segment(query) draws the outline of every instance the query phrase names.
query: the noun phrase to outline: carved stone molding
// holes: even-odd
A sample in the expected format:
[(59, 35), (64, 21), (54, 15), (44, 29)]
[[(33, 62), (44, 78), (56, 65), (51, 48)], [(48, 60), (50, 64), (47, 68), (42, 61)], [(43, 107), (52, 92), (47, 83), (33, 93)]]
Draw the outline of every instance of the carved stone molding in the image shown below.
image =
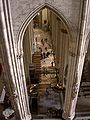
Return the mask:
[(72, 94), (71, 95), (73, 100), (75, 98), (78, 92), (78, 81), (77, 83), (78, 79), (78, 73), (76, 71), (75, 80), (72, 87)]
[(13, 93), (14, 98), (17, 98), (18, 97), (16, 89)]
[(72, 89), (72, 98), (73, 100), (76, 96), (78, 92), (78, 83), (74, 83)]
[(72, 87), (72, 94), (71, 95), (73, 100), (75, 98), (78, 92), (78, 71), (76, 69), (76, 73), (74, 78), (75, 80)]

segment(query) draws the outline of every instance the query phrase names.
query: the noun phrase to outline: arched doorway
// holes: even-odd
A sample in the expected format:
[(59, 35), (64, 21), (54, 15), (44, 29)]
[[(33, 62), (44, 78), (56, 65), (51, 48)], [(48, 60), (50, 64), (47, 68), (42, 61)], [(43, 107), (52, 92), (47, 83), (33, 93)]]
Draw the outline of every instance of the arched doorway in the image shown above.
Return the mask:
[[(16, 47), (15, 44), (14, 37), (12, 29), (11, 21), (10, 12), (8, 8), (8, 3), (10, 3), (5, 1), (3, 2), (2, 0), (1, 4), (2, 8), (2, 14), (3, 22), (1, 19), (2, 24), (0, 25), (4, 26), (3, 30), (1, 30), (3, 34), (4, 38), (3, 50), (5, 48), (5, 52), (4, 50), (2, 51), (6, 53), (4, 54), (7, 55), (3, 57), (6, 59), (7, 57), (8, 61), (4, 61), (5, 63), (5, 67), (7, 71), (6, 70), (7, 77), (10, 81), (11, 79), (10, 87), (14, 90), (11, 90), (11, 93), (14, 99), (15, 99), (14, 101), (16, 104), (19, 111), (19, 112), (21, 119), (27, 118), (31, 119), (30, 113), (28, 107), (28, 99), (26, 89), (26, 85), (24, 68), (23, 61), (23, 49), (22, 45), (23, 37), (25, 31), (28, 25), (31, 21), (36, 13), (38, 13), (40, 9), (47, 6), (48, 7), (54, 11), (60, 16), (61, 20), (65, 22), (69, 29), (67, 30), (70, 34), (71, 32), (71, 30), (69, 25), (67, 21), (64, 17), (61, 17), (64, 15), (61, 14), (55, 9), (51, 6), (47, 4), (43, 4), (45, 5), (39, 7), (39, 8), (34, 9), (32, 12), (26, 19), (23, 23), (23, 26), (22, 24), (18, 37), (19, 35), (19, 39), (18, 44)], [(67, 117), (70, 119), (71, 119), (74, 117), (75, 113), (75, 106), (76, 102), (79, 83), (77, 87), (77, 78), (79, 74), (79, 79), (81, 76), (82, 68), (79, 67), (83, 67), (84, 57), (85, 54), (82, 53), (85, 53), (80, 51), (76, 53), (78, 48), (78, 50), (84, 47), (83, 42), (86, 38), (83, 40), (83, 36), (81, 36), (82, 32), (81, 32), (79, 33), (79, 38), (81, 37), (80, 42), (76, 41), (79, 43), (82, 43), (79, 46), (73, 43), (73, 48), (71, 44), (70, 48), (71, 46), (69, 53), (70, 51), (70, 63), (72, 67), (69, 69), (69, 72), (72, 71), (72, 75), (71, 75), (67, 78), (70, 79), (70, 84), (68, 81), (67, 90), (68, 90), (66, 98), (68, 98), (70, 99), (66, 99), (66, 103), (65, 106), (66, 108), (64, 112), (65, 112)], [(79, 68), (80, 68), (78, 72), (76, 68), (75, 70), (75, 63), (78, 64), (76, 60), (74, 59), (79, 59), (79, 65), (76, 66)], [(81, 24), (80, 25), (81, 31), (83, 30), (82, 25), (83, 24), (82, 20), (81, 20), (82, 24)], [(66, 72), (64, 73), (67, 73), (67, 70), (68, 67), (67, 66), (65, 70)], [(78, 53), (81, 55), (79, 56), (78, 57)], [(74, 45), (76, 47), (73, 49)], [(70, 93), (70, 97), (69, 98), (69, 93)], [(75, 30), (74, 28), (73, 33)], [(79, 82), (81, 81), (79, 80), (78, 80)], [(79, 72), (80, 74), (77, 73)], [(17, 48), (17, 52), (16, 50)], [(6, 66), (7, 64), (7, 68)], [(73, 67), (74, 65), (74, 69)], [(80, 62), (81, 61), (83, 62)], [(80, 64), (81, 63), (83, 64)]]
[[(34, 42), (34, 38), (33, 38), (32, 33), (33, 35), (32, 28), (40, 27), (38, 28), (42, 27), (43, 30), (44, 28), (44, 31), (47, 31), (47, 29), (51, 29), (50, 23), (48, 24), (47, 19), (43, 19), (42, 23), (39, 23), (39, 16), (37, 15), (41, 14), (40, 12), (46, 9), (48, 9), (53, 12), (51, 13), (55, 15), (53, 16), (56, 16), (56, 20), (59, 24), (56, 24), (59, 25), (59, 27), (57, 25), (58, 30), (56, 33), (57, 34), (53, 33), (56, 31), (53, 31), (52, 35), (52, 39), (54, 39), (54, 41), (51, 40), (52, 43), (53, 41), (52, 46), (53, 52), (57, 53), (56, 54), (56, 57), (55, 66), (58, 66), (62, 68), (60, 70), (58, 67), (58, 70), (60, 74), (58, 75), (59, 79), (59, 84), (61, 80), (62, 84), (62, 87), (66, 87), (64, 86), (65, 84), (63, 83), (66, 83), (67, 76), (68, 62), (67, 63), (68, 59), (68, 50), (67, 49), (69, 49), (69, 41), (71, 37), (70, 30), (70, 29), (67, 24), (66, 20), (61, 16), (63, 15), (60, 15), (56, 9), (51, 6), (50, 6), (46, 4), (40, 8), (39, 8), (35, 11), (36, 12), (31, 15), (33, 16), (28, 17), (24, 23), (20, 31), (19, 36), (18, 47), (18, 51), (19, 55), (21, 55), (23, 54), (24, 57), (25, 49), (23, 49), (23, 45), (25, 44), (25, 39), (24, 41), (22, 40), (26, 38), (24, 37), (28, 35), (26, 35), (28, 30), (29, 30), (29, 32), (31, 31), (32, 34), (30, 34), (32, 37), (32, 38), (29, 38), (33, 40), (27, 42), (30, 44), (29, 49), (30, 47), (29, 51), (27, 50), (25, 50), (29, 52), (29, 55), (27, 57), (29, 56), (30, 57), (26, 59), (30, 61), (28, 63), (26, 66), (27, 66), (25, 69), (25, 63), (24, 65), (25, 59), (25, 58), (19, 61), (20, 63), (21, 72), (23, 73), (23, 77), (25, 80), (25, 75), (28, 80), (29, 76), (29, 66), (31, 62), (32, 64), (32, 43)], [(61, 37), (62, 35), (62, 40), (61, 43), (60, 43), (58, 35), (59, 31), (60, 32), (62, 33)], [(66, 47), (67, 53), (67, 54), (64, 55), (66, 56), (63, 56), (66, 51), (65, 50)], [(61, 23), (63, 27), (61, 29), (60, 27), (60, 25)], [(64, 46), (65, 42), (66, 42), (67, 42), (67, 46)], [(33, 27), (32, 25), (32, 19), (34, 23)], [(59, 47), (58, 42), (61, 46), (59, 50)], [(59, 62), (60, 58), (59, 57), (61, 57), (61, 61), (63, 62)], [(65, 41), (63, 39), (68, 39)], [(57, 40), (56, 41), (57, 36), (58, 38)], [(60, 50), (60, 53), (58, 51)], [(63, 53), (63, 54), (61, 53), (62, 51)], [(54, 27), (52, 28), (54, 29)], [(53, 35), (55, 34), (55, 36)], [(57, 45), (57, 49), (56, 47)], [(60, 56), (58, 55), (60, 54)], [(50, 19), (50, 16), (49, 17)], [(49, 20), (48, 21), (50, 22)], [(53, 24), (54, 26), (54, 23)], [(23, 61), (24, 59), (24, 62)]]

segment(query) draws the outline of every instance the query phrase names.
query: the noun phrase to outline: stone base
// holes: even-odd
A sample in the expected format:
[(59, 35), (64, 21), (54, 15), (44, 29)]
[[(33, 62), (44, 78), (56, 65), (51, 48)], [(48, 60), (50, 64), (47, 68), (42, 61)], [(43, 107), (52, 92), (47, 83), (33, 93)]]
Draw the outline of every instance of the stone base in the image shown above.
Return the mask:
[(73, 120), (75, 116), (75, 113), (73, 113), (70, 117), (67, 113), (63, 112), (62, 117), (63, 118), (66, 120)]

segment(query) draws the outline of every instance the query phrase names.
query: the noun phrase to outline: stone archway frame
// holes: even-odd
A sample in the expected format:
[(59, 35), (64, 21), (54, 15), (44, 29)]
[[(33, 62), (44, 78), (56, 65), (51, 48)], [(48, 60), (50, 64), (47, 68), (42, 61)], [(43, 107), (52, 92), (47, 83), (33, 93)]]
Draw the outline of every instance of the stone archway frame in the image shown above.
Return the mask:
[[(51, 10), (52, 10), (53, 13), (56, 14), (56, 15), (62, 22), (66, 28), (67, 32), (68, 30), (69, 40), (73, 40), (74, 39), (73, 35), (74, 37), (72, 30), (73, 32), (72, 28), (73, 29), (68, 21), (63, 14), (54, 7), (51, 5), (47, 3), (45, 3), (41, 5), (30, 13), (26, 18), (22, 24), (19, 30), (18, 35), (17, 50), (17, 56), (20, 60), (21, 56), (23, 57), (23, 40), (24, 34), (28, 26), (33, 19), (37, 14), (37, 13), (46, 7), (47, 8)], [(21, 63), (20, 61), (21, 65), (22, 71), (24, 70), (23, 64), (23, 60)], [(71, 51), (70, 55), (72, 52), (72, 54), (76, 54)], [(23, 76), (25, 76), (24, 73)]]
[[(27, 27), (31, 21), (36, 15), (39, 11), (46, 7), (53, 11), (60, 19), (65, 25), (69, 34), (70, 39), (73, 39), (72, 29), (69, 23), (65, 17), (64, 17), (62, 13), (61, 13), (54, 7), (49, 4), (45, 3), (40, 6), (37, 8), (27, 16), (20, 29), (18, 33), (18, 39), (17, 54), (16, 51), (14, 37), (12, 28), (13, 28), (11, 20), (11, 12), (9, 8), (10, 6), (9, 0), (2, 0), (2, 7), (3, 5), (2, 12), (1, 10), (3, 16), (4, 22), (2, 21), (4, 28), (3, 27), (3, 32), (5, 36), (4, 35), (3, 47), (4, 59), (6, 74), (7, 74), (7, 79), (9, 79), (9, 82), (12, 81), (11, 88), (14, 91), (11, 91), (11, 93), (14, 99), (13, 100), (15, 104), (16, 102), (18, 109), (16, 110), (18, 110), (20, 117), (20, 119), (27, 120), (27, 119), (31, 119), (31, 114), (30, 116), (29, 108), (27, 92), (25, 77), (23, 62), (23, 49), (22, 45), (24, 33)], [(7, 60), (5, 60), (6, 59), (7, 57)]]
[(28, 98), (26, 90), (27, 90), (26, 86), (25, 75), (24, 69), (23, 54), (23, 38), (25, 31), (27, 28), (29, 24), (32, 20), (37, 14), (39, 11), (46, 7), (47, 8), (53, 11), (56, 15), (56, 16), (60, 18), (60, 19), (66, 27), (67, 30), (69, 34), (69, 39), (73, 39), (72, 35), (73, 37), (72, 28), (70, 24), (67, 20), (62, 13), (59, 12), (56, 8), (49, 4), (45, 3), (41, 5), (30, 13), (26, 18), (21, 26), (21, 28), (19, 30), (18, 35), (17, 50), (17, 60), (18, 58), (17, 63), (19, 67), (19, 68), (18, 72), (23, 74), (20, 76), (20, 78), (22, 81), (23, 85), (22, 85), (24, 89), (25, 93), (25, 97), (27, 102), (27, 107), (29, 108), (28, 102)]
[(23, 39), (23, 38), (25, 31), (27, 28), (29, 24), (37, 14), (38, 12), (45, 8), (45, 7), (49, 9), (53, 12), (54, 12), (54, 15), (55, 13), (57, 17), (62, 21), (66, 28), (69, 34), (69, 39), (73, 39), (73, 35), (74, 36), (72, 32), (73, 30), (73, 29), (70, 24), (68, 20), (67, 20), (63, 14), (54, 7), (51, 5), (47, 3), (43, 3), (45, 4), (41, 5), (30, 13), (26, 18), (22, 24), (19, 30), (18, 35), (18, 43), (17, 41), (18, 52), (22, 51), (23, 49), (23, 44), (22, 46), (23, 41), (22, 43)]

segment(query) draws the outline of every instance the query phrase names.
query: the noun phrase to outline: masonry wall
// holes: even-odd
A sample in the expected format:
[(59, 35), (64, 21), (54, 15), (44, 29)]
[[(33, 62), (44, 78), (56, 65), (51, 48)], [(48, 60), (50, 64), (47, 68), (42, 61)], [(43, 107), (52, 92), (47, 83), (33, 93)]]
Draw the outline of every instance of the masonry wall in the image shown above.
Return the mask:
[(81, 6), (82, 0), (10, 0), (10, 2), (11, 14), (13, 27), (15, 40), (17, 42), (18, 33), (21, 26), (23, 22), (28, 15), (29, 14), (37, 8), (41, 6), (46, 3), (49, 4), (58, 10), (67, 20), (70, 24), (73, 29), (72, 29), (75, 36), (74, 36), (76, 40), (77, 33), (79, 28), (79, 24), (80, 16)]
[[(65, 107), (65, 109), (64, 109), (67, 115), (72, 117), (73, 114), (75, 110), (75, 108), (78, 90), (77, 83), (77, 81), (75, 81), (76, 83), (74, 84), (74, 79), (78, 79), (78, 87), (80, 81), (82, 69), (83, 67), (84, 57), (83, 53), (85, 52), (84, 46), (85, 48), (86, 36), (86, 32), (84, 28), (82, 28), (83, 34), (81, 34), (81, 43), (83, 44), (78, 44), (82, 46), (79, 47), (83, 49), (80, 49), (79, 55), (77, 56), (79, 60), (78, 60), (77, 64), (78, 68), (79, 74), (77, 72), (76, 74), (76, 78), (74, 78), (75, 66), (76, 64), (75, 59), (76, 57), (74, 53), (78, 48), (78, 45), (74, 44), (79, 40), (78, 36), (80, 33), (80, 26), (79, 28), (81, 14), (81, 10), (82, 2), (85, 0), (8, 0), (10, 3), (10, 8), (13, 28), (14, 38), (14, 40), (17, 48), (17, 43), (18, 39), (19, 31), (24, 21), (30, 13), (32, 16), (32, 13), (35, 9), (40, 7), (41, 6), (46, 3), (51, 5), (52, 7), (53, 5), (53, 9), (57, 9), (64, 17), (68, 22), (69, 23), (68, 26), (72, 28), (71, 33), (73, 33), (73, 38), (75, 39), (69, 39), (72, 41), (69, 47), (72, 47), (68, 50), (71, 50), (69, 58), (70, 58), (69, 61), (69, 72), (72, 71), (72, 72), (68, 77), (69, 83), (68, 81), (67, 87), (66, 89), (68, 90), (66, 94)], [(6, 48), (2, 50), (5, 52), (3, 53), (7, 55), (3, 57), (5, 58), (9, 58), (5, 61), (6, 69), (6, 74), (9, 81), (11, 80), (16, 82), (18, 86), (18, 82), (21, 85), (17, 87), (17, 89), (13, 90), (12, 94), (13, 94), (14, 99), (19, 103), (22, 109), (19, 109), (22, 118), (27, 117), (24, 115), (30, 115), (28, 107), (28, 105), (27, 92), (23, 90), (24, 87), (26, 91), (26, 87), (24, 83), (24, 78), (22, 72), (23, 72), (23, 68), (17, 69), (20, 64), (21, 66), (22, 56), (22, 52), (19, 56), (18, 54), (17, 57), (17, 59), (15, 58), (16, 56), (13, 55), (14, 52), (14, 50), (10, 48), (12, 48), (14, 47), (12, 44), (11, 39), (13, 42), (12, 35), (8, 29), (10, 29), (9, 26), (11, 27), (9, 22), (10, 22), (8, 18), (10, 16), (5, 14), (5, 20), (9, 21), (8, 24), (7, 23), (3, 31), (0, 27), (0, 33), (4, 32), (4, 35), (7, 33), (9, 37), (5, 36), (4, 36), (4, 40), (2, 40), (3, 48)], [(83, 22), (87, 21), (87, 19), (86, 17), (84, 21), (84, 16), (82, 19)], [(72, 91), (72, 86), (74, 86), (74, 91)], [(74, 93), (74, 98), (72, 98), (72, 94)], [(89, 27), (87, 27), (88, 33), (89, 31)], [(1, 38), (3, 37), (2, 34), (0, 34)], [(13, 64), (17, 65), (14, 68)], [(17, 92), (18, 90), (18, 100), (17, 97)], [(1, 14), (0, 15), (4, 12), (2, 11), (0, 11)], [(89, 17), (88, 19), (88, 26), (89, 24)], [(1, 0), (3, 1), (8, 1), (6, 0)], [(12, 70), (14, 72), (11, 72), (11, 68)], [(10, 67), (10, 70), (7, 69)], [(8, 9), (4, 9), (7, 10), (6, 13), (8, 10)], [(4, 25), (3, 21), (2, 19), (2, 22)], [(7, 48), (4, 47), (6, 45)], [(8, 51), (7, 50), (8, 47), (9, 48)], [(2, 24), (1, 24), (0, 25), (2, 27)], [(13, 60), (12, 55), (14, 58)], [(8, 82), (8, 83), (9, 84), (11, 82)], [(7, 42), (7, 44), (4, 43)], [(10, 55), (10, 57), (7, 56)], [(12, 83), (11, 86), (13, 86)], [(17, 90), (16, 93), (15, 90)], [(0, 2), (2, 1), (0, 0)], [(88, 1), (90, 0), (86, 0)], [(15, 72), (15, 76), (14, 74)], [(87, 14), (86, 15), (87, 17)], [(86, 25), (85, 26), (86, 28)], [(16, 55), (16, 52), (15, 54)], [(18, 64), (15, 64), (16, 63)], [(10, 74), (11, 73), (13, 74)], [(22, 102), (19, 102), (20, 101)], [(1, 21), (0, 22), (1, 23)]]

